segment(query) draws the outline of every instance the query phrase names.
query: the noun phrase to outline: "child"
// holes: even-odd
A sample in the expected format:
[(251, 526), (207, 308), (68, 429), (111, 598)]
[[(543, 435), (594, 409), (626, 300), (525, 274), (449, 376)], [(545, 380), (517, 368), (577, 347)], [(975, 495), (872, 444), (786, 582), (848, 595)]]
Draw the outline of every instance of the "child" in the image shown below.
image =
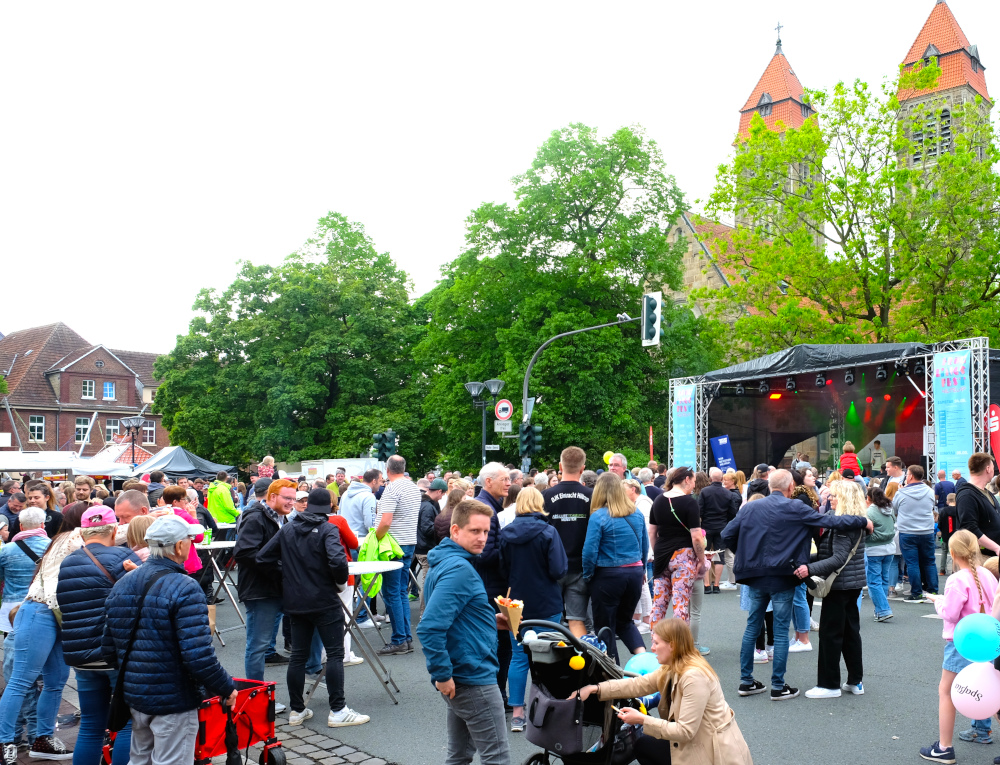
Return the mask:
[(144, 563), (149, 557), (149, 549), (145, 539), (146, 532), (155, 520), (154, 516), (150, 515), (135, 516), (127, 526), (127, 544)]
[[(956, 711), (951, 699), (951, 688), (956, 675), (971, 663), (960, 655), (953, 645), (954, 628), (963, 617), (977, 613), (986, 613), (987, 605), (993, 604), (997, 588), (997, 579), (986, 569), (982, 567), (978, 540), (970, 531), (962, 529), (954, 533), (949, 541), (949, 549), (956, 572), (947, 580), (943, 596), (932, 596), (937, 613), (943, 618), (944, 656), (939, 692), (939, 740), (929, 747), (920, 748), (920, 756), (926, 760), (950, 763), (955, 762), (955, 751), (952, 745)], [(989, 743), (989, 720), (973, 722), (973, 728), (960, 734), (963, 739)], [(981, 731), (986, 728), (985, 742)]]
[(947, 575), (947, 571), (948, 549), (950, 537), (958, 527), (958, 522), (955, 493), (949, 493), (946, 498), (946, 506), (939, 511), (937, 523), (940, 531), (942, 542), (942, 550), (941, 567), (940, 574)]

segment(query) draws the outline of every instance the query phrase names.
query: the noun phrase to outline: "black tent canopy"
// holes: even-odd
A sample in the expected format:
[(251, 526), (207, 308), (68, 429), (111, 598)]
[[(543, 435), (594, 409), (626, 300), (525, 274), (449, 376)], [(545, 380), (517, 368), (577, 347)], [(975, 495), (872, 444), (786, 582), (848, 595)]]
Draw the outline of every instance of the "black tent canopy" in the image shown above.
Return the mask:
[(234, 466), (218, 464), (199, 457), (179, 446), (165, 448), (135, 469), (133, 475), (141, 475), (155, 471), (162, 471), (169, 477), (173, 479), (184, 477), (188, 479), (214, 477), (219, 471), (225, 471), (230, 474), (236, 473)]
[(930, 355), (934, 352), (932, 346), (919, 343), (888, 343), (864, 345), (832, 344), (807, 344), (799, 345), (722, 369), (706, 373), (703, 378), (705, 382), (732, 382), (831, 370), (883, 362), (888, 359)]

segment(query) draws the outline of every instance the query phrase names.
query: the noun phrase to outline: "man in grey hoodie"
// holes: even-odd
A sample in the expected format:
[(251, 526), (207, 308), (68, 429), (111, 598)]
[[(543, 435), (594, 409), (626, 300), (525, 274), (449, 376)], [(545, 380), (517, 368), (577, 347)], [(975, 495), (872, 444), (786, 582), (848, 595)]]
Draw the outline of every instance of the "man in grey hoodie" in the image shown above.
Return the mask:
[(897, 515), (896, 527), (899, 533), (900, 551), (905, 561), (911, 587), (911, 593), (904, 599), (904, 603), (922, 603), (927, 602), (923, 596), (924, 584), (928, 592), (938, 593), (938, 577), (934, 546), (934, 511), (936, 503), (933, 490), (924, 483), (924, 469), (919, 465), (911, 465), (907, 468), (904, 484), (893, 497), (892, 506)]
[(370, 469), (363, 474), (361, 482), (351, 482), (340, 501), (340, 513), (361, 542), (375, 525), (376, 507), (377, 503), (374, 494), (378, 489), (381, 482), (381, 473), (376, 469)]

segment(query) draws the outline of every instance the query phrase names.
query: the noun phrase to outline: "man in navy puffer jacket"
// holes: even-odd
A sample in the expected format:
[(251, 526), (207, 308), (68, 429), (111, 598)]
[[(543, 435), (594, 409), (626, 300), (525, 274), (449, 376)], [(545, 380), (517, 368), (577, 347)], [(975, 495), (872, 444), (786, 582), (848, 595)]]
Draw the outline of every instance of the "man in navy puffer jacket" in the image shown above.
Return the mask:
[[(80, 727), (74, 755), (82, 762), (100, 762), (111, 697), (118, 675), (114, 664), (110, 663), (101, 651), (105, 620), (105, 603), (113, 585), (127, 573), (126, 560), (138, 565), (142, 562), (130, 549), (114, 546), (117, 519), (113, 510), (101, 504), (86, 510), (81, 520), (84, 548), (75, 551), (66, 557), (60, 567), (56, 594), (62, 616), (62, 635), (63, 653), (66, 663), (76, 669), (81, 712)], [(111, 765), (127, 765), (132, 727), (127, 726), (118, 735)], [(95, 558), (105, 570), (99, 568)]]
[(192, 762), (198, 723), (197, 709), (202, 700), (202, 685), (207, 696), (221, 695), (230, 704), (236, 700), (237, 691), (233, 680), (219, 662), (213, 648), (205, 596), (197, 582), (185, 573), (184, 566), (194, 537), (204, 532), (200, 525), (188, 523), (176, 515), (160, 517), (148, 528), (145, 538), (151, 552), (148, 561), (118, 582), (105, 602), (107, 617), (103, 643), (106, 657), (120, 667), (130, 637), (140, 598), (153, 575), (160, 577), (149, 590), (141, 609), (138, 632), (126, 667), (124, 685), (125, 698), (132, 711), (132, 736), (130, 758), (131, 765), (148, 765), (154, 761), (167, 765), (188, 765)]

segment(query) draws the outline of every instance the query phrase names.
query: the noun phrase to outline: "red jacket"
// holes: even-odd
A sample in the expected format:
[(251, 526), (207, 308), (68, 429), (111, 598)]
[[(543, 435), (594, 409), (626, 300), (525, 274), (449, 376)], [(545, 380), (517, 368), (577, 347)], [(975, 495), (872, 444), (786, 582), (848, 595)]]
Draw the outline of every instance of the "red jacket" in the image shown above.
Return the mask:
[[(329, 515), (329, 522), (337, 527), (339, 531), (341, 543), (348, 561), (352, 560), (350, 550), (359, 548), (359, 542), (357, 538), (345, 518), (338, 514)], [(349, 575), (348, 582), (350, 586), (354, 585), (354, 577)]]
[(861, 476), (862, 471), (856, 454), (852, 452), (847, 452), (842, 455), (840, 459), (840, 470), (842, 473), (844, 469), (850, 469), (854, 471), (855, 476)]

